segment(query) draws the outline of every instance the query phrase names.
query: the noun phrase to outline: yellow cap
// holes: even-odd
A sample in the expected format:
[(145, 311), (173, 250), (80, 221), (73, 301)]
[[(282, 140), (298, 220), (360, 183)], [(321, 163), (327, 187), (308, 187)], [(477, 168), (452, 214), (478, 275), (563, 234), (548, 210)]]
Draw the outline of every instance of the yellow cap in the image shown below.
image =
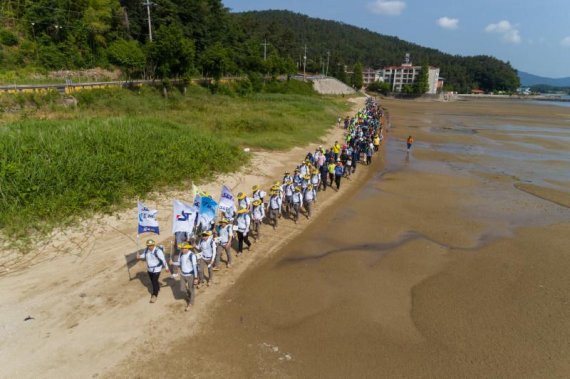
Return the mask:
[(254, 206), (258, 206), (262, 204), (262, 201), (259, 199), (257, 199), (252, 202), (252, 203)]
[(254, 185), (252, 188), (253, 191), (255, 191), (259, 190), (259, 185)]
[(245, 199), (246, 195), (245, 193), (241, 192), (239, 192), (237, 196), (238, 199), (241, 200)]
[(190, 244), (186, 242), (180, 245), (180, 249), (190, 249), (194, 247)]
[(203, 231), (201, 235), (204, 236), (211, 236), (212, 234), (212, 232), (210, 231)]
[(156, 245), (155, 241), (153, 239), (149, 239), (146, 241), (146, 245), (148, 246), (152, 246)]
[(241, 214), (248, 213), (248, 209), (247, 208), (243, 208), (237, 211), (239, 212), (236, 213)]

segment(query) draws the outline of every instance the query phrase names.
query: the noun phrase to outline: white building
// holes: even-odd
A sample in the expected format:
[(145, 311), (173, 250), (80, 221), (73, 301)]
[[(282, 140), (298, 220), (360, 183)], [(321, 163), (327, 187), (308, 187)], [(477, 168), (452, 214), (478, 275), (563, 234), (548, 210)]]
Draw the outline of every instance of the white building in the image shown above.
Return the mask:
[[(414, 66), (410, 61), (409, 54), (406, 54), (405, 62), (399, 66), (391, 66), (375, 71), (374, 81), (383, 81), (390, 84), (392, 92), (401, 92), (403, 87), (406, 85), (415, 85), (421, 71), (421, 66)], [(429, 66), (428, 80), (429, 90), (425, 93), (432, 94), (436, 94), (438, 87), (440, 69), (435, 67)], [(372, 76), (369, 72), (365, 78), (364, 83), (367, 84), (366, 79), (370, 80)]]
[(365, 87), (374, 82), (379, 81), (383, 81), (384, 79), (381, 75), (381, 70), (373, 70), (375, 69), (369, 67), (364, 70), (363, 71), (363, 83)]

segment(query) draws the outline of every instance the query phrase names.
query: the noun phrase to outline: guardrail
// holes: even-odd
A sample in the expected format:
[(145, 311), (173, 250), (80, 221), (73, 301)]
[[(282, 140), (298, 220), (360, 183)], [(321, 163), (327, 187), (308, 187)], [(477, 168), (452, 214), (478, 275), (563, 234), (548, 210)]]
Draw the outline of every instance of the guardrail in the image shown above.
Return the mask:
[[(0, 86), (0, 93), (44, 93), (51, 90), (55, 90), (63, 94), (71, 94), (78, 91), (116, 87), (134, 87), (146, 85), (156, 85), (161, 84), (161, 80), (132, 80), (130, 81), (117, 81), (97, 82), (75, 83), (48, 84), (28, 85), (4, 85)], [(199, 79), (192, 79), (191, 82), (196, 83), (211, 82), (213, 78), (203, 78)], [(239, 80), (239, 77), (228, 77), (221, 79), (222, 82), (226, 81)], [(178, 84), (182, 82), (182, 80), (172, 80), (171, 83)]]

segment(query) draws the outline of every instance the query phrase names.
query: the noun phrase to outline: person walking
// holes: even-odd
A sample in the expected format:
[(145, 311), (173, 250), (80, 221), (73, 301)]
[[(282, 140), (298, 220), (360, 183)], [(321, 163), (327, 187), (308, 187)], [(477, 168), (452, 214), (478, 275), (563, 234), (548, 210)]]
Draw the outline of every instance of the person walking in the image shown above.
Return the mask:
[(272, 225), (274, 229), (277, 227), (278, 221), (281, 211), (281, 197), (277, 191), (277, 190), (273, 189), (270, 193), (269, 204), (268, 203), (269, 215), (269, 221), (271, 225)]
[(169, 270), (163, 250), (159, 247), (157, 247), (155, 242), (152, 238), (146, 241), (146, 247), (142, 254), (137, 253), (137, 260), (146, 260), (148, 274), (152, 287), (152, 291), (150, 303), (155, 303), (160, 290), (159, 279), (160, 274), (163, 268), (169, 273)]
[(244, 208), (238, 210), (238, 215), (236, 220), (237, 226), (238, 248), (238, 256), (243, 253), (243, 243), (245, 242), (249, 250), (251, 243), (249, 240), (248, 235), (250, 229), (251, 219), (248, 209)]
[(412, 136), (410, 135), (407, 139), (407, 152), (411, 152), (410, 151), (414, 142), (414, 140)]
[(248, 210), (249, 212), (251, 205), (251, 199), (247, 197), (246, 193), (242, 192), (239, 192), (237, 196), (238, 202), (238, 208), (244, 208)]
[(196, 255), (191, 252), (192, 246), (187, 242), (185, 242), (180, 245), (180, 252), (177, 261), (170, 261), (171, 265), (178, 267), (178, 272), (180, 279), (180, 291), (187, 294), (185, 311), (188, 311), (191, 305), (194, 305), (195, 291), (195, 287), (198, 283), (198, 264)]
[(306, 211), (307, 215), (307, 219), (310, 219), (312, 214), (312, 206), (313, 204), (316, 200), (317, 193), (313, 185), (311, 183), (307, 188), (304, 193), (304, 207)]
[(327, 183), (328, 170), (328, 166), (325, 164), (324, 164), (319, 168), (320, 176), (320, 180), (318, 188), (320, 191), (320, 189), (322, 185), (323, 191), (326, 191)]
[(335, 182), (337, 190), (337, 191), (340, 189), (341, 179), (344, 173), (344, 169), (341, 162), (339, 160), (334, 168)]
[(233, 228), (229, 220), (225, 218), (222, 218), (219, 223), (217, 232), (218, 238), (218, 244), (216, 258), (215, 267), (219, 267), (221, 263), (221, 255), (222, 251), (225, 251), (226, 257), (226, 267), (230, 268), (232, 264), (231, 246), (233, 238)]
[(252, 210), (251, 214), (253, 225), (252, 232), (255, 232), (254, 240), (256, 241), (260, 239), (260, 235), (261, 227), (262, 222), (265, 217), (265, 211), (264, 206), (261, 199), (255, 199), (252, 204)]
[(332, 150), (334, 154), (334, 159), (335, 161), (339, 158), (340, 150), (341, 152), (341, 147), (337, 140), (335, 143), (332, 148)]
[(297, 223), (299, 216), (300, 210), (301, 204), (302, 206), (303, 195), (301, 191), (301, 186), (296, 186), (292, 198), (292, 206), (294, 214), (293, 218), (296, 224)]
[(328, 165), (328, 172), (329, 180), (329, 184), (332, 188), (332, 183), (334, 182), (335, 176), (335, 169), (336, 165), (335, 165), (334, 161), (331, 160)]
[(199, 270), (199, 276), (200, 282), (204, 282), (205, 278), (203, 270), (207, 268), (208, 272), (208, 277), (206, 283), (208, 287), (213, 281), (213, 271), (218, 271), (220, 268), (214, 267), (215, 263), (216, 255), (216, 244), (211, 231), (205, 231), (201, 233), (201, 238), (198, 244), (197, 248), (201, 255), (200, 260), (200, 264), (201, 270)]
[(287, 214), (288, 217), (292, 216), (291, 215), (292, 203), (292, 199), (294, 192), (295, 185), (294, 184), (291, 180), (286, 183), (284, 188), (285, 198), (285, 207)]

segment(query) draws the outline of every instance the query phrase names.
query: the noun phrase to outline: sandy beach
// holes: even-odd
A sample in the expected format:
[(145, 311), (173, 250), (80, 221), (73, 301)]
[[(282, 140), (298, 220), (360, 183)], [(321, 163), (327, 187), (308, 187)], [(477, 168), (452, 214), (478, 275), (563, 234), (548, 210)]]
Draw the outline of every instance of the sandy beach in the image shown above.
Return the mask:
[[(198, 291), (195, 308), (183, 313), (184, 302), (167, 277), (157, 303), (149, 306), (145, 267), (129, 263), (136, 249), (133, 211), (86, 221), (82, 230), (67, 231), (43, 251), (29, 256), (0, 275), (1, 377), (356, 377), (464, 377), (561, 378), (570, 376), (570, 299), (567, 293), (570, 283), (570, 209), (570, 157), (566, 146), (570, 138), (570, 109), (516, 102), (471, 101), (446, 103), (423, 101), (382, 100), (382, 104), (390, 112), (392, 126), (385, 140), (382, 155), (337, 193), (332, 191), (319, 198), (316, 217), (296, 225), (285, 219), (274, 233), (266, 226), (264, 238), (230, 270), (220, 271), (215, 285)], [(250, 189), (253, 184), (269, 185), (317, 145), (312, 145), (281, 153), (256, 152), (251, 167), (203, 187), (214, 194), (224, 182), (237, 191)], [(188, 199), (189, 193), (160, 194), (149, 204), (158, 206), (163, 229), (168, 231), (172, 198)], [(417, 140), (411, 154), (406, 154), (404, 141), (409, 134)], [(343, 132), (335, 128), (326, 138), (329, 145)]]

